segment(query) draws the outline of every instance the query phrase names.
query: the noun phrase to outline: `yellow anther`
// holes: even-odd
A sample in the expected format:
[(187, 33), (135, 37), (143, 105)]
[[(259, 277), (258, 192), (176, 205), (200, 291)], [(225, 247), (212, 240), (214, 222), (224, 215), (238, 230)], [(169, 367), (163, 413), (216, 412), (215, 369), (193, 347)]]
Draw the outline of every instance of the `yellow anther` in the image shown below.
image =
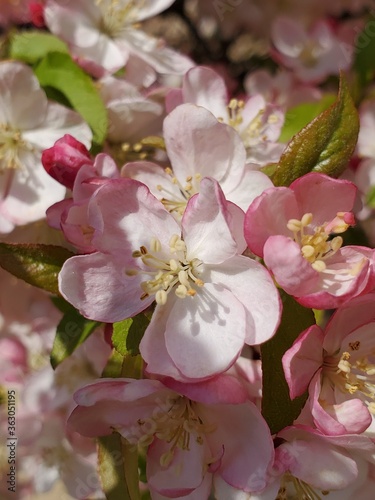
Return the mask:
[(312, 263), (312, 267), (315, 271), (320, 272), (322, 272), (326, 270), (326, 265), (323, 261), (319, 260), (316, 261)]
[(313, 217), (312, 213), (307, 213), (305, 214), (304, 214), (301, 220), (301, 223), (303, 227), (305, 227), (312, 223)]
[(310, 245), (306, 245), (301, 248), (302, 255), (306, 258), (312, 257), (314, 255), (315, 251), (314, 247)]
[(167, 294), (165, 290), (158, 290), (155, 295), (155, 299), (157, 304), (161, 305), (165, 305), (167, 301)]
[(291, 231), (293, 232), (297, 232), (301, 230), (301, 221), (300, 221), (296, 219), (290, 219), (287, 224), (287, 228)]

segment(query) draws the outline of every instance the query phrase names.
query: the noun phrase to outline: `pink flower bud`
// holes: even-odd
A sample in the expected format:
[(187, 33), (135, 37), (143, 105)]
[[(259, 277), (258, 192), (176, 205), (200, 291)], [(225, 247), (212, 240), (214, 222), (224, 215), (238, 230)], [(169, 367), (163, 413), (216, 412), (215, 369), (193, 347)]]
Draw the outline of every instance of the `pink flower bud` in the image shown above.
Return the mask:
[(44, 5), (40, 2), (36, 1), (38, 2), (30, 2), (29, 6), (29, 10), (32, 24), (37, 27), (41, 28), (45, 27), (44, 12)]
[(80, 168), (86, 164), (92, 165), (93, 163), (88, 150), (83, 144), (67, 133), (62, 138), (55, 142), (54, 146), (42, 152), (42, 164), (51, 177), (70, 189), (72, 189), (76, 176)]

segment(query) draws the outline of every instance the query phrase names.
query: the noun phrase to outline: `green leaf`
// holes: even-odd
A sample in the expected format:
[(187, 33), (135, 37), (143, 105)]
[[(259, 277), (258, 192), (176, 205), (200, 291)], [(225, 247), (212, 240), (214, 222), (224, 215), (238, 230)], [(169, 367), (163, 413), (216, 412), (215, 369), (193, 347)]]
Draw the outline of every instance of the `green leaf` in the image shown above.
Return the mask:
[(113, 328), (112, 342), (115, 348), (120, 354), (124, 356), (128, 354), (134, 356), (139, 354), (139, 344), (145, 331), (149, 324), (149, 320), (142, 312), (133, 318), (126, 319), (120, 322), (114, 323)]
[(335, 98), (334, 94), (326, 94), (320, 101), (300, 104), (290, 109), (286, 112), (284, 125), (281, 132), (279, 139), (280, 142), (287, 142), (304, 127), (325, 110), (334, 102)]
[(51, 52), (59, 52), (68, 54), (69, 51), (67, 46), (63, 41), (51, 34), (40, 31), (32, 31), (27, 30), (18, 32), (11, 36), (10, 43), (9, 54), (10, 58), (20, 60), (32, 64), (37, 62)]
[(291, 346), (300, 333), (315, 323), (314, 314), (312, 310), (305, 308), (297, 303), (294, 299), (281, 290), (280, 292), (283, 303), (283, 313), (281, 323), (275, 335), (268, 341), (261, 345), (261, 353), (263, 377), (263, 388), (262, 413), (270, 428), (272, 434), (276, 433), (285, 427), (292, 424), (299, 414), (307, 398), (307, 394), (300, 396), (292, 401), (289, 396), (289, 389), (285, 378), (281, 360), (283, 355)]
[(102, 144), (106, 136), (108, 124), (108, 121), (106, 109), (98, 91), (90, 77), (78, 66), (73, 61), (69, 55), (57, 52), (53, 52), (46, 55), (44, 59), (39, 63), (35, 69), (35, 73), (40, 83), (44, 87), (51, 87), (56, 89), (66, 97), (76, 111), (81, 114), (93, 130), (94, 140), (97, 144)]
[[(372, 16), (366, 23), (363, 30), (357, 35), (354, 50), (355, 57), (354, 58), (353, 67), (358, 77), (359, 83), (362, 88), (372, 81), (375, 73), (375, 60), (374, 56), (375, 50), (375, 39), (371, 25), (375, 24)], [(345, 44), (341, 47), (345, 48)]]
[(281, 157), (272, 179), (276, 186), (288, 186), (296, 179), (312, 171), (320, 172), (337, 178), (345, 169), (348, 161), (352, 155), (357, 141), (359, 129), (359, 118), (345, 79), (341, 74), (340, 87), (337, 100), (328, 109), (323, 112), (293, 137)]
[(84, 318), (75, 308), (66, 302), (64, 306), (65, 313), (57, 328), (56, 334), (51, 354), (51, 364), (54, 369), (65, 359), (73, 353), (78, 346), (82, 344), (101, 323)]
[(375, 208), (375, 186), (371, 186), (366, 196), (366, 203), (371, 209)]
[(103, 490), (106, 496), (107, 500), (141, 500), (139, 489), (138, 466), (138, 456), (137, 449), (129, 445), (126, 440), (116, 433), (115, 434), (98, 439), (98, 456), (99, 472)]
[(8, 272), (32, 285), (43, 289), (54, 294), (59, 294), (57, 278), (62, 266), (67, 259), (75, 254), (62, 247), (52, 245), (36, 244), (20, 244), (0, 243), (0, 266)]

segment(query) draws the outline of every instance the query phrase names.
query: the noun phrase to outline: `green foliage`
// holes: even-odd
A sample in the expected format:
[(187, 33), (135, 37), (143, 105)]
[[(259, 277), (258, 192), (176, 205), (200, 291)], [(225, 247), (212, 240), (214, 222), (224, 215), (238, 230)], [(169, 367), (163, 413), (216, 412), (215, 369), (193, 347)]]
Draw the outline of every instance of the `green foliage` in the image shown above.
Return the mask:
[(336, 101), (293, 137), (281, 157), (272, 179), (276, 186), (288, 186), (296, 179), (312, 171), (320, 172), (337, 178), (345, 169), (348, 161), (352, 155), (357, 141), (359, 129), (359, 118), (345, 79), (341, 74), (339, 94)]
[(138, 474), (138, 457), (137, 451), (134, 447), (129, 445), (119, 434), (115, 434), (98, 439), (98, 456), (99, 472), (103, 489), (107, 500), (141, 500), (139, 489)]
[(375, 20), (371, 16), (367, 21), (362, 31), (356, 38), (355, 44), (353, 68), (357, 75), (359, 86), (362, 88), (372, 82), (375, 74), (375, 60), (374, 56), (375, 50), (375, 39), (372, 28), (375, 24)]
[(61, 298), (54, 299), (54, 302), (65, 314), (58, 325), (51, 354), (51, 364), (54, 369), (65, 359), (73, 353), (78, 346), (82, 344), (101, 323), (84, 318), (76, 309)]
[(27, 63), (33, 64), (44, 57), (51, 52), (58, 52), (68, 54), (68, 47), (63, 41), (51, 34), (45, 32), (25, 30), (23, 31), (15, 32), (11, 37), (10, 41), (9, 54), (10, 58), (23, 61)]
[(139, 354), (139, 344), (148, 325), (149, 321), (142, 312), (133, 318), (126, 319), (113, 325), (113, 330), (112, 341), (115, 348), (120, 354), (124, 356), (128, 354), (134, 356)]
[(280, 142), (287, 142), (304, 127), (325, 110), (334, 102), (335, 98), (334, 94), (326, 94), (320, 101), (300, 104), (288, 110), (285, 116), (285, 121), (279, 139)]
[(54, 294), (59, 294), (57, 278), (62, 266), (66, 260), (75, 254), (62, 247), (52, 245), (36, 244), (20, 244), (0, 243), (0, 266), (8, 272), (32, 285), (43, 289)]
[(261, 346), (261, 352), (263, 376), (263, 388), (262, 413), (270, 428), (272, 434), (276, 433), (285, 427), (292, 424), (299, 414), (307, 398), (306, 394), (297, 398), (292, 401), (289, 396), (289, 389), (284, 374), (282, 363), (282, 357), (286, 351), (290, 348), (295, 340), (302, 331), (315, 323), (313, 310), (305, 308), (297, 303), (293, 298), (281, 290), (280, 292), (283, 303), (283, 311), (281, 323), (274, 337)]
[(92, 80), (71, 58), (68, 54), (56, 52), (51, 52), (46, 55), (35, 68), (35, 73), (40, 83), (44, 87), (48, 87), (53, 88), (62, 93), (76, 111), (80, 113), (93, 130), (94, 140), (97, 144), (102, 144), (106, 136), (108, 125), (108, 121), (106, 109), (97, 89)]
[(375, 186), (372, 186), (367, 194), (366, 199), (366, 203), (369, 207), (374, 208), (375, 208)]

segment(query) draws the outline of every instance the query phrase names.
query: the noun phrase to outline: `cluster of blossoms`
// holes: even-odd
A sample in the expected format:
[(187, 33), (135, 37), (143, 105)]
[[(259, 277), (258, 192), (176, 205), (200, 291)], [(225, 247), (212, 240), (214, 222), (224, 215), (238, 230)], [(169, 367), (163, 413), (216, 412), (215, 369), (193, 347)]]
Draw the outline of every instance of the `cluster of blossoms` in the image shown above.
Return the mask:
[[(7, 443), (0, 451), (1, 498), (23, 500), (56, 487), (63, 488), (62, 498), (112, 500), (118, 497), (191, 500), (372, 499), (375, 485), (375, 152), (375, 106), (371, 88), (375, 69), (361, 53), (360, 36), (372, 39), (371, 1), (291, 2), (216, 0), (210, 2), (159, 0), (4, 0), (0, 5), (0, 135), (0, 426)], [(179, 12), (180, 34), (191, 28), (190, 50), (182, 50), (167, 27), (169, 16)], [(229, 50), (221, 55), (226, 64), (217, 64), (221, 44)], [(243, 62), (257, 60), (257, 70)]]

